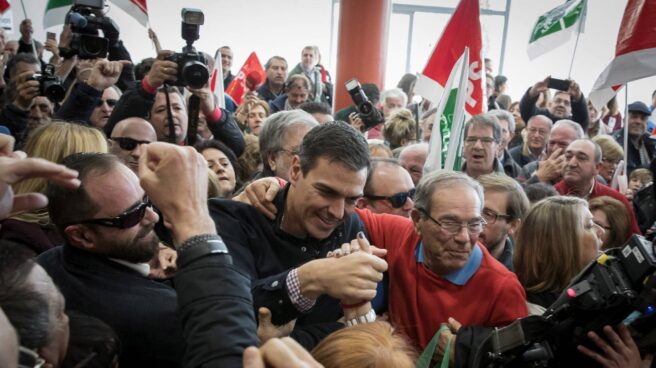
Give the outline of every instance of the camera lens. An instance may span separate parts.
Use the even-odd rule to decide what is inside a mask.
[[[190,87],[195,88],[202,88],[207,82],[209,78],[209,73],[207,67],[202,63],[198,61],[189,61],[184,64],[182,71],[182,75],[184,79]]]
[[[51,101],[55,103],[60,102],[63,100],[66,92],[63,86],[57,81],[44,81],[43,84],[43,95]]]
[[[104,58],[106,55],[108,47],[108,41],[106,38],[86,35],[82,35],[80,38],[80,56],[83,58]]]

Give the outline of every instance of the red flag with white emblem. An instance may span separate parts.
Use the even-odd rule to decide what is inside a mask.
[[[141,24],[145,27],[147,27],[148,21],[148,16],[147,5],[146,0],[111,0],[112,4],[113,3],[137,20]]]

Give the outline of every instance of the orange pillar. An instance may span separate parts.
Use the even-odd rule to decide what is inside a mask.
[[[354,78],[359,80],[361,84],[366,83],[374,83],[382,89],[385,72],[385,60],[387,52],[387,37],[391,6],[391,0],[340,0],[340,11],[337,56],[337,68],[335,90],[335,100],[334,107],[336,111],[352,104],[352,100],[345,88],[345,82]]]

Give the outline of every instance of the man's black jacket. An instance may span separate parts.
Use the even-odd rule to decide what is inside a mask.
[[[642,165],[639,151],[631,141],[631,137],[629,135],[628,146],[626,171],[627,171],[626,175],[629,176],[633,170],[640,168],[649,168],[649,165]],[[656,157],[656,140],[652,139],[646,132],[640,139],[646,150],[650,161]],[[624,147],[624,128],[614,133],[613,137],[620,146]]]
[[[148,120],[151,108],[155,101],[156,94],[152,94],[145,91],[142,86],[142,81],[136,81],[126,90],[117,103],[104,128],[105,133],[107,137],[111,137],[111,133],[115,125],[119,122],[130,117],[139,117]],[[234,119],[233,114],[222,108],[222,116],[220,120],[216,122],[212,122],[208,121],[208,127],[212,133],[215,139],[219,140],[224,143],[239,157],[243,152],[245,147],[243,135]]]
[[[209,201],[210,214],[217,225],[217,230],[230,250],[234,264],[248,273],[252,280],[251,288],[253,296],[255,310],[263,306],[271,310],[273,324],[280,325],[297,318],[296,326],[292,336],[304,346],[309,349],[328,333],[340,327],[335,321],[343,314],[337,300],[325,295],[319,298],[312,310],[305,314],[300,313],[292,303],[288,294],[286,279],[289,272],[307,262],[317,259],[325,258],[327,252],[339,248],[342,243],[349,242],[355,238],[358,231],[365,230],[356,214],[347,217],[344,223],[337,227],[327,239],[320,240],[308,238],[304,239],[296,238],[282,231],[280,226],[284,210],[284,203],[290,186],[288,186],[277,195],[274,202],[278,210],[276,220],[270,220],[258,212],[255,208],[245,204],[229,200],[213,199]]]

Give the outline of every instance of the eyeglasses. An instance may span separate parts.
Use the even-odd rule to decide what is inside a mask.
[[[607,158],[602,158],[602,161],[609,164],[614,166],[618,165],[620,160],[614,160]]]
[[[474,144],[478,141],[480,140],[482,145],[489,145],[497,141],[493,138],[489,137],[478,137],[468,136],[465,140],[466,145],[467,144]]]
[[[107,103],[108,106],[113,108],[117,103],[119,101],[115,99],[107,99],[105,100],[101,99],[97,102],[96,107],[100,107],[104,104],[102,103]]]
[[[545,136],[549,134],[549,131],[544,129],[534,128],[532,127],[527,130],[528,133],[534,134],[538,134],[542,136]]]
[[[483,219],[487,222],[486,223],[491,225],[495,223],[497,223],[496,222],[498,218],[502,218],[508,221],[511,219],[511,216],[507,214],[500,214],[490,209],[486,208],[484,208],[482,214]]]
[[[117,142],[119,146],[122,150],[131,151],[135,149],[138,145],[151,143],[150,141],[138,140],[126,137],[114,137],[109,139]]]
[[[480,233],[484,228],[487,223],[483,218],[478,219],[468,223],[461,223],[447,220],[443,221],[439,221],[431,217],[426,210],[418,207],[418,210],[435,223],[440,226],[443,230],[452,235],[457,235],[464,226],[469,234],[473,234]]]
[[[593,221],[594,225],[595,225],[607,231],[613,230],[612,229],[610,226],[605,226],[601,224],[601,223],[597,221]]]
[[[414,196],[416,191],[415,187],[407,192],[403,192],[397,193],[391,196],[383,196],[369,195],[365,195],[365,198],[372,200],[388,200],[392,206],[392,207],[396,208],[400,208],[404,206],[409,197],[411,200]]]
[[[290,155],[291,156],[299,154],[299,149],[300,148],[296,147],[291,149],[286,149],[282,148],[277,151],[279,152],[284,152]]]
[[[124,229],[130,228],[138,224],[144,218],[146,210],[148,207],[152,208],[152,204],[146,196],[142,202],[124,212],[124,213],[114,218],[96,219],[78,221],[75,223],[84,224],[95,224],[103,226]]]

